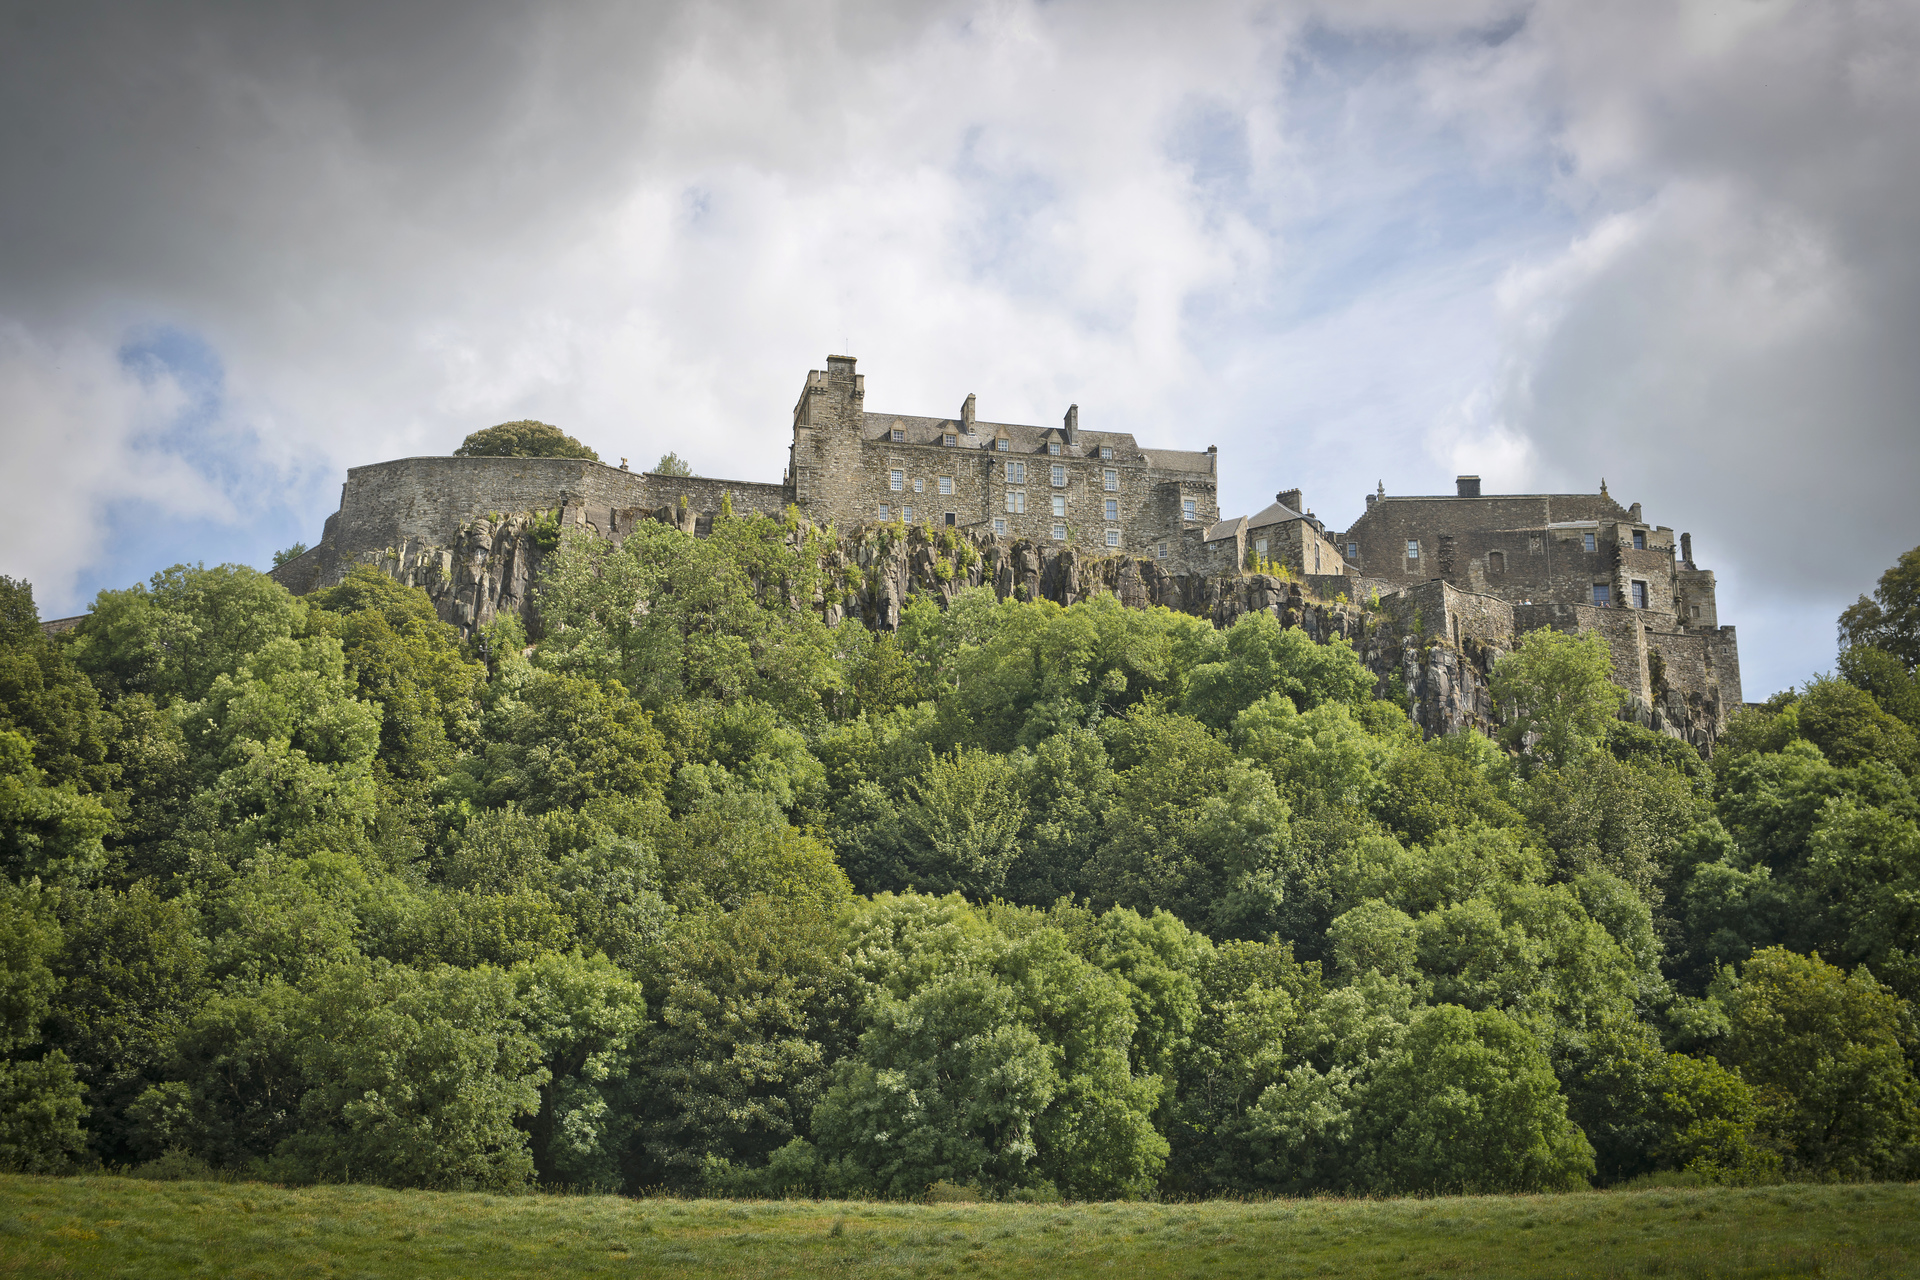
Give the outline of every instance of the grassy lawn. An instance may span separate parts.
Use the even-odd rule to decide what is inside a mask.
[[[0,1176],[0,1275],[324,1277],[653,1275],[752,1276],[1104,1276],[1204,1277],[1379,1276],[1920,1276],[1920,1185],[1655,1190],[1528,1197],[1366,1201],[1313,1200],[1258,1203],[1022,1205],[705,1201],[398,1192],[362,1187],[287,1189],[261,1184],[156,1183],[113,1177],[62,1179]]]

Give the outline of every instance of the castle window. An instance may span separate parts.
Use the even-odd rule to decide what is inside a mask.
[[[1418,560],[1420,553],[1419,544],[1417,540],[1408,540],[1406,544],[1406,558],[1410,560]]]
[[[956,513],[950,511],[943,514],[945,526],[952,527],[956,525]]]
[[[1690,616],[1696,619],[1700,617],[1700,606],[1696,605],[1692,605],[1690,608]]]
[[[1596,606],[1606,607],[1610,605],[1610,584],[1596,583],[1592,585],[1592,603]]]
[[[956,434],[951,433],[943,434],[943,444],[948,447],[956,447],[958,442]]]
[[[1112,447],[1108,446],[1100,446],[1099,455],[1102,460],[1111,460],[1114,456]]]
[[[1053,540],[1058,541],[1065,541],[1066,537],[1066,526],[1063,524],[1056,524],[1052,526],[1051,535]]]
[[[1321,546],[1317,541],[1314,545],[1314,572],[1319,573],[1321,570]]]
[[[1008,451],[1010,447],[1010,443],[1008,439],[1004,438],[996,439],[995,446],[996,450],[1002,452]]]
[[[1636,529],[1633,533],[1633,545],[1635,550],[1645,550],[1647,546],[1645,531]]]
[[[912,523],[914,519],[914,508],[910,506],[903,507],[903,520],[907,523]]]
[[[1649,608],[1649,599],[1648,584],[1643,581],[1634,581],[1631,585],[1633,604],[1634,608],[1643,610]]]
[[[1166,541],[1161,541],[1156,546],[1156,559],[1166,559],[1168,552]]]
[[[1006,478],[1010,483],[1021,484],[1025,483],[1025,466],[1023,461],[1010,461],[1005,464]]]
[[[1065,466],[1061,464],[1054,464],[1051,469],[1051,483],[1053,487],[1065,487],[1067,482]]]
[[[992,521],[993,532],[997,535],[1005,535],[1007,531],[1007,523],[1004,517],[997,517]]]
[[[876,512],[876,519],[883,522],[889,520],[889,508],[888,504],[882,503],[877,505]]]
[[[923,480],[920,478],[915,478],[913,482],[913,490],[917,493],[923,492]]]
[[[1349,541],[1347,544],[1347,558],[1351,560],[1357,560],[1359,547],[1356,542]]]
[[[1109,521],[1117,521],[1119,517],[1118,510],[1118,503],[1116,499],[1107,499],[1105,502],[1105,519]]]
[[[1493,573],[1503,573],[1506,567],[1504,553],[1499,551],[1491,551],[1488,557],[1488,572]]]
[[[900,469],[892,469],[890,472],[890,488],[894,491],[901,491],[904,487],[904,472]]]
[[[1118,470],[1109,468],[1104,470],[1103,479],[1104,488],[1108,491],[1117,491],[1119,486]]]
[[[1266,539],[1257,539],[1255,545],[1256,553],[1263,556],[1267,554],[1269,544]]]
[[[1118,547],[1120,544],[1120,530],[1116,528],[1107,528],[1105,531],[1105,539],[1107,547]]]
[[[1192,521],[1196,519],[1196,501],[1192,499],[1188,499],[1183,501],[1183,518],[1188,521]]]
[[[951,496],[953,492],[953,484],[952,477],[948,476],[938,477],[937,485],[939,494],[946,496]]]
[[[1066,514],[1066,498],[1062,495],[1054,495],[1051,500],[1052,513],[1055,518],[1063,518]]]
[[[1596,534],[1589,532],[1582,535],[1583,543],[1583,549],[1585,552],[1592,553],[1596,551]]]
[[[891,442],[899,443],[905,441],[905,434],[904,430],[896,428],[891,430],[890,435]]]
[[[1049,441],[1047,447],[1048,454],[1054,456],[1059,456],[1061,453],[1061,446],[1059,442],[1055,441]]]
[[[1007,490],[1006,495],[1006,510],[1013,514],[1025,514],[1025,490]]]

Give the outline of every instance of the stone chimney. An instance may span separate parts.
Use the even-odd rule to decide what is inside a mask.
[[[1687,568],[1693,568],[1693,561],[1690,532],[1682,532],[1681,537],[1681,559]]]
[[[1481,481],[1478,475],[1459,475],[1456,479],[1456,496],[1464,498],[1477,498],[1481,496]]]
[[[1641,503],[1637,501],[1630,505],[1628,512],[1629,518],[1632,522],[1639,523],[1643,521]]]
[[[1277,493],[1276,500],[1279,504],[1295,512],[1304,512],[1302,489],[1294,488]]]
[[[1217,446],[1210,445],[1207,449],[1209,457],[1209,473],[1217,475],[1217,459],[1218,451]]]
[[[960,420],[962,432],[970,435],[975,433],[975,408],[976,398],[974,393],[969,393],[964,402],[960,414]]]
[[[1077,443],[1078,423],[1078,408],[1076,403],[1068,408],[1064,418],[1064,432],[1065,440],[1069,445]]]

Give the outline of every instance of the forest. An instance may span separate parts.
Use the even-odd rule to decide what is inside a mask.
[[[760,517],[718,520],[708,539],[649,523],[618,545],[569,531],[544,556],[534,634],[509,615],[463,639],[420,594],[368,567],[304,599],[245,566],[177,566],[99,598],[73,631],[45,635],[28,584],[0,578],[0,1166],[22,1172],[174,1168],[285,1183],[905,1198],[942,1185],[1002,1200],[1547,1191],[1666,1178],[1730,1184],[1920,1178],[1920,801],[1920,547],[1842,616],[1838,669],[1735,715],[1711,757],[1623,718],[1602,642],[1534,632],[1492,669],[1503,730],[1425,740],[1341,641],[1322,646],[1258,613],[1226,629],[1170,611],[996,599],[989,588],[910,602],[895,632],[821,621],[820,530]]]

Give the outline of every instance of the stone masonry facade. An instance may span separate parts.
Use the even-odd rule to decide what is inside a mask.
[[[981,582],[1001,593],[1071,602],[1095,589],[1228,622],[1249,609],[1268,610],[1324,640],[1366,641],[1363,657],[1428,732],[1493,725],[1485,673],[1525,633],[1542,627],[1605,636],[1630,717],[1708,749],[1741,699],[1736,629],[1718,623],[1713,572],[1695,566],[1690,536],[1643,520],[1638,503],[1623,508],[1606,493],[1482,496],[1477,477],[1459,477],[1453,496],[1391,497],[1378,491],[1346,532],[1329,531],[1292,488],[1255,515],[1221,519],[1217,498],[1218,452],[1141,447],[1131,434],[1082,429],[1073,406],[1056,428],[978,420],[971,394],[953,418],[869,411],[853,358],[834,356],[809,376],[793,414],[787,473],[779,484],[656,475],[581,459],[417,457],[352,468],[319,544],[272,575],[299,594],[337,583],[354,564],[369,563],[428,591],[442,617],[466,630],[531,606],[540,553],[537,525],[554,523],[618,540],[641,520],[662,520],[701,537],[725,514],[787,516],[834,530],[847,555],[870,555],[878,526],[893,526],[887,546],[923,547],[950,533],[980,550]],[[849,610],[872,626],[892,627],[907,590],[950,590],[906,561],[891,571],[898,590]]]

